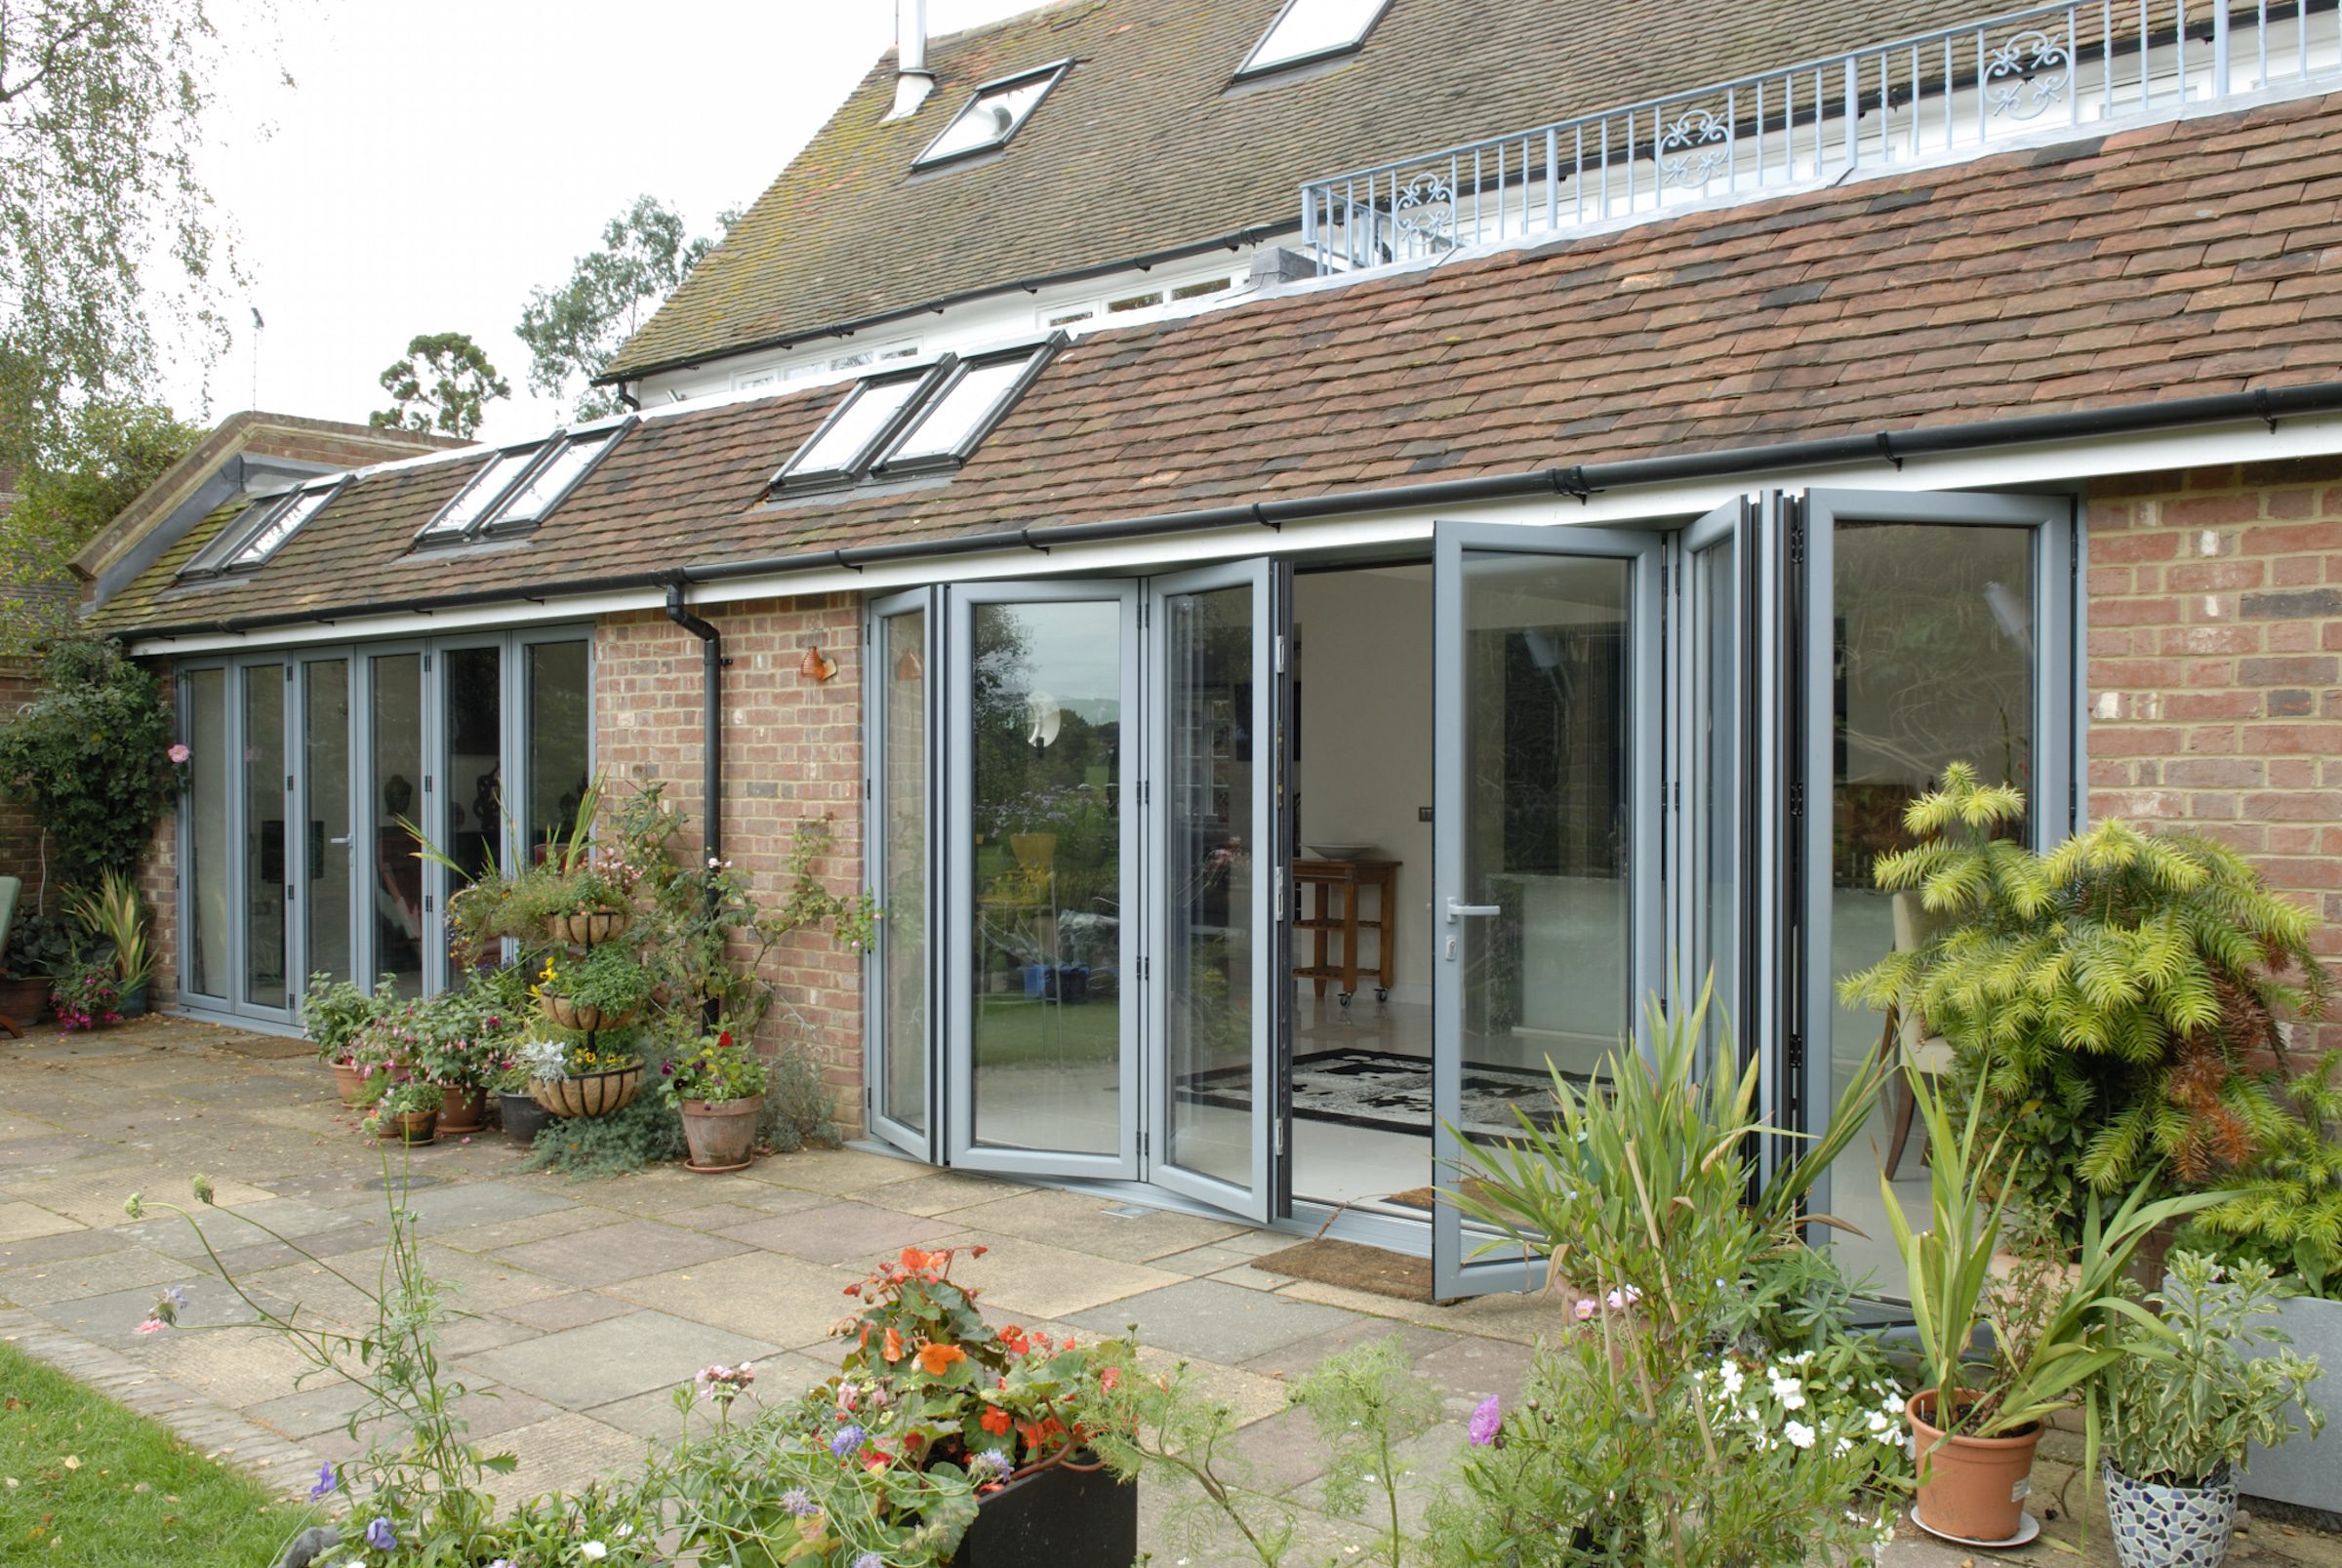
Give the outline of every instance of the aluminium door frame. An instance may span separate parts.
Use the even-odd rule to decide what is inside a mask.
[[[352,772],[363,897],[357,897],[360,943],[353,948],[354,983],[371,995],[383,969],[376,942],[375,900],[380,897],[376,810],[384,781],[378,774],[375,742],[377,704],[376,664],[379,660],[412,656],[417,660],[418,708],[418,748],[414,756],[419,799],[408,819],[429,824],[428,797],[422,787],[431,765],[431,738],[435,725],[435,686],[428,639],[404,638],[358,645],[352,654]],[[417,995],[428,995],[432,989],[431,949],[440,945],[437,905],[429,864],[424,862],[419,887],[423,902],[418,945]]]
[[[314,899],[314,865],[309,857],[308,830],[315,783],[308,765],[309,735],[306,723],[312,665],[340,663],[344,670],[344,699],[349,707],[343,724],[344,789],[346,803],[343,848],[348,866],[349,907],[345,914],[345,947],[355,971],[361,915],[368,905],[358,896],[365,887],[357,859],[362,799],[356,791],[358,708],[355,701],[356,660],[349,646],[330,645],[287,650],[296,673],[288,703],[290,739],[287,758],[298,781],[292,796],[297,808],[289,824],[287,852],[288,879],[297,878],[301,901]],[[306,908],[289,919],[289,952],[298,954],[298,961],[289,960],[288,995],[297,1014],[313,969]],[[322,847],[324,857],[331,858],[335,836],[329,832]],[[358,983],[355,974],[340,978]]]
[[[1132,958],[1147,950],[1131,938],[1149,899],[1144,873],[1140,793],[1146,717],[1141,664],[1143,590],[1137,577],[1092,579],[1006,580],[952,583],[945,588],[947,663],[956,671],[973,667],[973,610],[990,603],[1111,602],[1117,605],[1122,752],[1118,794],[1121,893],[1117,1150],[1111,1155],[978,1144],[975,1139],[972,907],[974,894],[972,681],[954,682],[946,709],[943,884],[949,891],[946,927],[944,1065],[945,1148],[950,1165],[970,1170],[1104,1180],[1140,1180],[1145,1120],[1141,1095],[1143,981],[1134,980]]]
[[[506,802],[505,834],[513,864],[525,869],[544,831],[550,824],[537,824],[528,815],[535,783],[531,770],[530,745],[535,710],[528,678],[528,655],[533,647],[578,642],[586,648],[586,771],[588,781],[594,776],[598,754],[598,649],[591,622],[517,628],[508,635],[505,684],[504,792]],[[508,957],[516,945],[507,944]]]
[[[863,704],[865,738],[865,887],[885,914],[864,967],[864,1072],[867,1126],[880,1139],[928,1163],[939,1163],[943,1139],[943,1083],[946,1055],[940,1010],[945,994],[940,972],[947,930],[942,860],[943,784],[948,679],[942,653],[946,611],[942,586],[928,585],[871,598],[866,603],[864,669],[868,672]],[[922,717],[924,812],[920,929],[924,932],[923,1038],[902,1043],[888,1036],[885,1007],[885,953],[902,924],[887,907],[889,779],[883,684],[891,676],[882,663],[885,622],[913,612],[925,616],[920,641],[926,675]],[[883,1088],[893,1051],[914,1048],[922,1059],[925,1129],[919,1129],[887,1114]]]
[[[190,987],[197,922],[193,905],[194,886],[186,871],[193,859],[193,822],[182,791],[175,822],[178,993],[182,1008],[229,1015],[234,1004],[233,976],[240,972],[240,921],[229,920],[222,989],[217,994],[195,991]],[[192,731],[192,675],[206,671],[220,672],[222,731],[218,740],[223,759],[241,756],[232,744],[233,656],[179,661],[174,671],[176,738],[193,750],[206,743]],[[222,842],[231,847],[240,843],[235,807],[239,784],[224,784]],[[229,896],[225,906],[229,915],[240,909],[238,856],[232,856],[226,867]]]
[[[1461,1116],[1463,1001],[1459,961],[1446,945],[1460,934],[1457,914],[1436,912],[1460,903],[1465,857],[1467,724],[1462,660],[1466,643],[1463,569],[1468,553],[1602,557],[1629,561],[1630,776],[1625,797],[1634,808],[1627,887],[1630,900],[1630,1027],[1642,999],[1663,984],[1666,914],[1658,874],[1665,841],[1662,598],[1665,534],[1573,526],[1442,521],[1433,525],[1434,798],[1434,929],[1439,935],[1433,957],[1433,1186],[1453,1190],[1462,1147],[1454,1130]],[[1438,1300],[1532,1287],[1540,1266],[1527,1257],[1467,1261],[1461,1212],[1440,1200],[1432,1211],[1433,1294]]]

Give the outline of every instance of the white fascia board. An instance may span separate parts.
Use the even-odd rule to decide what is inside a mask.
[[[2281,419],[2276,431],[2257,422],[1909,458],[1898,466],[1884,460],[1715,476],[1598,493],[1587,498],[1533,496],[1287,522],[1275,529],[1254,525],[1053,545],[1044,554],[1019,545],[982,553],[939,556],[691,583],[687,593],[695,610],[758,599],[842,592],[874,594],[936,583],[1108,574],[1137,575],[1265,554],[1334,554],[1428,544],[1435,520],[1466,518],[1553,526],[1670,527],[1751,491],[1842,487],[1891,491],[2066,490],[2096,477],[2342,455],[2342,414]],[[208,652],[327,644],[572,622],[664,607],[663,590],[647,588],[533,603],[524,598],[423,614],[341,615],[331,623],[134,641],[131,651],[141,656],[185,657]]]

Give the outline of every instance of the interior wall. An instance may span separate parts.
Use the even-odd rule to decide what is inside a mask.
[[[1296,770],[1302,845],[1326,840],[1373,843],[1381,855],[1401,862],[1396,880],[1396,1000],[1429,1003],[1433,935],[1431,914],[1433,824],[1418,815],[1433,802],[1433,617],[1431,568],[1427,565],[1296,575],[1294,591],[1301,752]],[[1297,950],[1311,934],[1296,933]]]

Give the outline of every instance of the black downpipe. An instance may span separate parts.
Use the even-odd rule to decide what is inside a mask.
[[[685,603],[685,582],[677,575],[666,583],[666,614],[671,622],[702,640],[704,664],[703,781],[705,854],[709,861],[721,860],[720,809],[722,794],[721,669],[731,663],[722,653],[721,633],[713,624],[692,613]],[[707,897],[711,910],[717,899],[713,879],[708,880]]]

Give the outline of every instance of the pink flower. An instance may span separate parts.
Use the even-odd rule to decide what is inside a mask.
[[[1501,1409],[1499,1396],[1491,1394],[1474,1409],[1468,1425],[1468,1435],[1474,1446],[1489,1446],[1495,1443],[1501,1429]]]
[[[159,1318],[150,1317],[137,1325],[135,1332],[142,1335],[163,1331],[170,1326]]]
[[[1574,1312],[1576,1319],[1581,1322],[1590,1320],[1595,1315],[1596,1304],[1593,1299],[1580,1299],[1575,1303]]]
[[[182,765],[189,761],[191,754],[189,747],[183,744],[174,744],[168,749],[167,754],[169,761],[176,765]]]

